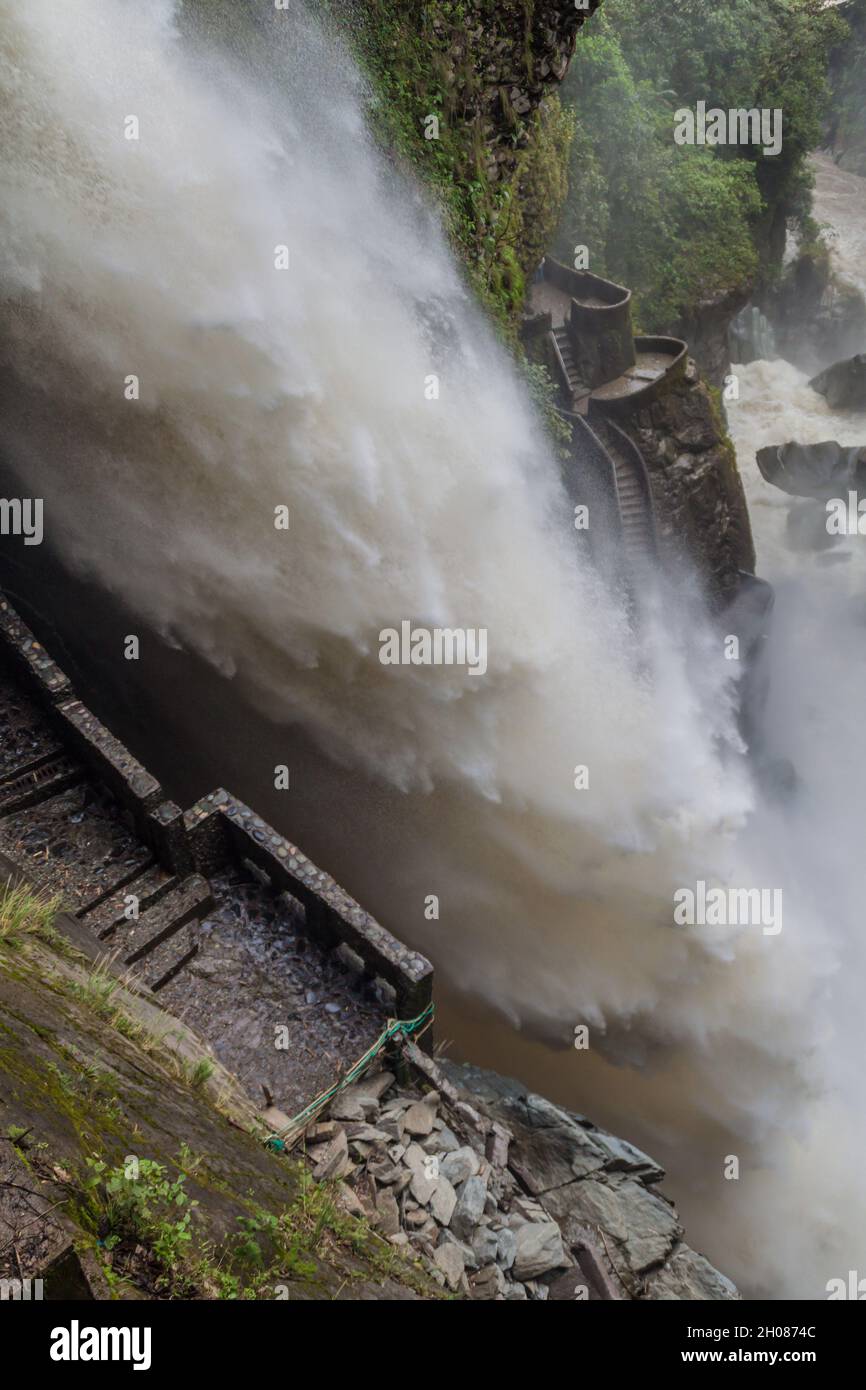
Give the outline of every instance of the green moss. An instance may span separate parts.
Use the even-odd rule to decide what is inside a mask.
[[[368,109],[372,130],[381,145],[407,163],[426,185],[440,208],[449,238],[465,267],[469,280],[506,339],[513,343],[525,295],[526,276],[538,263],[555,225],[566,187],[568,151],[575,124],[554,95],[524,116],[514,110],[508,88],[523,77],[510,67],[491,105],[491,81],[480,46],[467,28],[467,5],[436,0],[419,8],[396,0],[370,0],[349,9],[338,0],[327,7],[349,34],[356,54],[370,82]],[[524,44],[520,57],[527,82],[533,78],[532,0],[511,1],[500,9],[522,12]],[[502,21],[502,14],[493,10],[489,21],[494,30]]]

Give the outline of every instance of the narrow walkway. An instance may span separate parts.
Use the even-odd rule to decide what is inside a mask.
[[[622,546],[625,562],[634,587],[640,593],[652,582],[658,561],[654,513],[644,461],[639,449],[622,430],[608,422],[603,428],[602,441],[614,465],[618,509],[620,514]]]
[[[174,1015],[186,1019],[210,1043],[221,1062],[237,1076],[255,1105],[264,1104],[263,1086],[292,1115],[304,1107],[377,1040],[390,1016],[398,1012],[394,989],[345,944],[313,935],[322,911],[315,902],[312,925],[305,906],[249,860],[242,835],[236,849],[212,868],[189,863],[186,873],[167,869],[133,826],[133,817],[62,737],[63,721],[36,701],[17,675],[0,660],[0,853],[32,887],[60,897],[64,908],[104,948],[105,956],[154,992]],[[158,783],[122,748],[126,776],[160,809],[180,810],[163,801]],[[296,856],[319,883],[331,881],[266,826],[275,853]],[[64,715],[102,729],[74,696],[63,704]],[[377,924],[383,951],[406,950]],[[183,819],[200,823],[208,798]],[[265,825],[241,808],[229,813],[251,818],[254,827]],[[226,792],[210,798],[232,806]],[[419,970],[431,968],[417,956],[411,956]],[[345,894],[346,911],[361,912]]]

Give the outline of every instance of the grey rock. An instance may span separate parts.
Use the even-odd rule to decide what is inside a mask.
[[[860,353],[851,358],[835,363],[821,372],[808,383],[812,389],[824,396],[832,410],[849,408],[860,409],[866,408],[866,354]]]
[[[456,1186],[479,1173],[479,1157],[470,1146],[463,1146],[446,1154],[440,1162],[440,1171],[450,1182]]]
[[[521,1281],[536,1279],[540,1275],[554,1269],[566,1266],[571,1262],[563,1247],[561,1230],[554,1221],[541,1224],[529,1223],[519,1228],[515,1234],[516,1252],[513,1267],[514,1276]]]
[[[410,1178],[409,1187],[413,1197],[421,1206],[426,1206],[430,1203],[440,1181],[439,1177],[428,1177],[422,1168],[410,1172]]]
[[[387,1135],[388,1139],[396,1142],[401,1143],[403,1139],[404,1129],[401,1116],[383,1117],[380,1115],[376,1122],[377,1126]]]
[[[635,1146],[606,1132],[592,1128],[591,1137],[593,1144],[605,1154],[605,1166],[609,1171],[626,1170],[641,1176],[646,1183],[660,1182],[665,1176],[665,1170],[653,1159]]]
[[[363,1122],[375,1114],[378,1108],[378,1103],[374,1097],[363,1095],[354,1087],[349,1087],[335,1098],[331,1104],[329,1113],[336,1120]]]
[[[428,1105],[422,1102],[411,1105],[404,1115],[405,1131],[414,1136],[426,1136],[430,1134],[433,1128],[433,1120],[434,1116],[432,1108]]]
[[[647,1281],[645,1298],[669,1301],[676,1300],[718,1300],[731,1301],[738,1300],[740,1296],[734,1284],[699,1254],[687,1246],[681,1246],[662,1269],[650,1275]]]
[[[314,1163],[313,1176],[316,1181],[322,1181],[342,1176],[351,1169],[351,1161],[348,1157],[348,1143],[346,1133],[341,1130],[329,1142],[310,1151],[310,1156]]]
[[[479,1267],[485,1266],[496,1261],[498,1249],[498,1233],[488,1228],[480,1227],[473,1236],[471,1242]]]
[[[434,1190],[430,1200],[430,1212],[439,1224],[447,1227],[451,1222],[457,1203],[457,1195],[454,1188],[447,1178],[440,1175],[436,1182]]]
[[[585,1130],[565,1113],[533,1096],[527,1098],[527,1104],[516,1112],[521,1122],[514,1125],[514,1136],[509,1153],[509,1166],[523,1181],[531,1193],[539,1194],[604,1168],[606,1155]]]
[[[395,1079],[394,1074],[386,1070],[373,1073],[370,1073],[355,1084],[354,1089],[360,1094],[374,1099],[378,1102],[391,1086]]]
[[[367,1173],[381,1185],[390,1185],[396,1183],[400,1178],[404,1170],[397,1164],[385,1159],[376,1160],[371,1158],[367,1164]]]
[[[498,1295],[506,1293],[506,1281],[500,1269],[494,1264],[490,1264],[472,1274],[469,1279],[470,1294],[473,1299],[487,1301],[494,1300]]]
[[[365,1123],[347,1123],[345,1131],[349,1139],[356,1142],[373,1144],[378,1143],[387,1144],[389,1137],[381,1128]]]
[[[400,1215],[397,1201],[392,1191],[386,1190],[378,1193],[376,1205],[379,1229],[384,1236],[389,1237],[398,1233],[401,1228]]]
[[[407,1147],[403,1157],[403,1161],[410,1170],[424,1172],[428,1170],[428,1161],[429,1157],[418,1143],[412,1142]]]
[[[659,1196],[628,1174],[611,1174],[598,1179],[592,1178],[544,1194],[543,1206],[560,1225],[568,1244],[578,1245],[587,1226],[601,1229],[621,1253],[626,1270],[638,1274],[665,1261],[682,1234],[675,1210]]]
[[[507,1227],[497,1232],[497,1249],[494,1257],[497,1263],[505,1270],[511,1269],[515,1261],[517,1250],[516,1234]]]
[[[756,455],[758,466],[765,480],[790,495],[825,502],[834,497],[846,499],[849,490],[859,491],[866,482],[866,449],[841,445],[836,441],[823,441],[815,444],[804,445],[794,442],[763,447]],[[822,508],[822,519],[826,527],[826,513]]]
[[[448,1287],[453,1290],[457,1288],[464,1273],[464,1260],[460,1248],[455,1244],[447,1243],[438,1246],[434,1253],[433,1258],[436,1265],[442,1272],[445,1277]]]
[[[437,1154],[441,1156],[455,1151],[461,1147],[460,1142],[455,1134],[448,1126],[443,1124],[427,1137],[422,1140],[422,1146],[425,1152]]]
[[[471,1246],[457,1238],[450,1229],[444,1229],[441,1233],[438,1245],[454,1244],[459,1248],[466,1269],[473,1270],[478,1267],[477,1259]]]
[[[539,1301],[547,1301],[549,1297],[549,1289],[547,1285],[534,1281],[527,1281],[525,1285],[528,1295],[532,1300]]]
[[[469,1240],[480,1221],[483,1214],[487,1194],[486,1181],[479,1176],[469,1176],[458,1191],[458,1199],[451,1224],[456,1234],[462,1238]]]

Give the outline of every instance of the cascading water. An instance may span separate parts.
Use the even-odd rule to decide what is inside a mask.
[[[700,623],[653,629],[652,662],[640,659],[626,614],[577,560],[568,506],[511,368],[470,305],[431,214],[410,187],[382,169],[364,131],[359,83],[346,59],[295,11],[275,14],[251,77],[238,51],[230,59],[181,34],[176,3],[91,0],[69,12],[48,0],[2,1],[2,450],[28,494],[45,497],[46,537],[173,641],[201,653],[277,722],[291,723],[318,746],[324,778],[338,762],[354,792],[357,878],[369,907],[430,952],[452,994],[482,1001],[502,1018],[500,1064],[540,1068],[551,1090],[667,1156],[695,1238],[748,1289],[821,1297],[825,1280],[853,1264],[866,1223],[855,1187],[857,1143],[834,1117],[854,1105],[841,1051],[859,1052],[844,970],[856,949],[853,825],[811,819],[830,800],[839,745],[818,746],[838,711],[797,709],[807,790],[791,813],[758,805],[737,746],[730,683],[720,676],[715,641]],[[673,927],[673,891],[698,879],[784,889],[784,930]],[[488,671],[479,680],[456,668],[385,667],[378,660],[378,633],[403,621],[488,630]],[[591,1025],[592,1052],[564,1051],[577,1023]],[[558,1047],[508,1052],[517,1028]],[[428,893],[442,895],[442,921],[423,921]],[[743,1160],[739,1183],[722,1177],[729,1153]],[[574,790],[574,765],[589,765],[590,790]],[[274,529],[276,506],[290,507],[290,530]],[[208,756],[234,786],[222,746]],[[140,400],[125,399],[129,375],[139,377]],[[262,759],[261,784],[273,786],[273,760]],[[439,399],[425,398],[430,374],[440,377]],[[830,675],[854,659],[836,649]],[[288,248],[288,270],[275,268],[277,247]]]

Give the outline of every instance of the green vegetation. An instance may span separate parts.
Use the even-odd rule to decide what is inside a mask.
[[[330,0],[328,8],[350,40],[371,86],[368,108],[372,130],[381,145],[418,173],[440,208],[447,232],[478,295],[504,333],[512,342],[525,293],[525,276],[537,265],[555,227],[567,183],[567,159],[575,122],[553,91],[524,115],[515,109],[510,92],[533,83],[532,0],[504,0],[486,15],[482,37],[471,32],[472,6],[452,0],[433,0],[421,7],[403,0],[368,0],[362,5]],[[514,63],[514,19],[523,27],[524,43]],[[507,61],[497,71],[498,43],[508,49]]]
[[[39,1183],[62,1199],[53,1204],[75,1228],[75,1247],[105,1279],[112,1297],[256,1299],[334,1298],[353,1283],[374,1291],[390,1279],[430,1299],[444,1296],[422,1267],[341,1206],[339,1184],[315,1184],[303,1160],[273,1156],[262,1144],[252,1105],[230,1088],[232,1079],[213,1064],[199,1039],[126,982],[76,952],[72,960],[49,933],[47,942],[36,932],[52,922],[39,895],[20,891],[10,903],[7,891],[0,917],[6,928],[0,938],[0,1052],[2,1131],[0,1135]],[[207,1084],[216,1075],[225,1092],[222,1098]]]
[[[169,1180],[164,1166],[153,1160],[130,1158],[123,1164],[112,1168],[103,1160],[89,1156],[86,1160],[88,1172],[82,1184],[79,1211],[89,1223],[104,1249],[110,1253],[125,1237],[148,1244],[163,1271],[174,1271],[186,1255],[192,1239],[190,1228],[193,1209],[199,1204],[191,1200],[184,1189],[185,1174]]]
[[[826,78],[829,52],[844,26],[819,0],[682,0],[675,5],[648,7],[639,0],[608,0],[583,32],[563,90],[563,99],[575,109],[579,122],[571,159],[569,196],[554,247],[569,264],[577,244],[589,247],[591,269],[633,287],[641,325],[650,331],[669,329],[703,304],[731,291],[750,292],[754,285],[770,283],[780,270],[787,225],[808,232],[811,185],[804,157],[819,143],[828,90]],[[778,156],[765,156],[758,146],[677,146],[673,138],[675,110],[695,107],[699,99],[721,109],[781,109],[784,114],[784,145]]]
[[[22,884],[15,885],[9,879],[0,889],[0,941],[12,948],[20,947],[29,935],[56,946],[60,938],[53,924],[61,905],[61,898],[57,895],[34,892]]]

